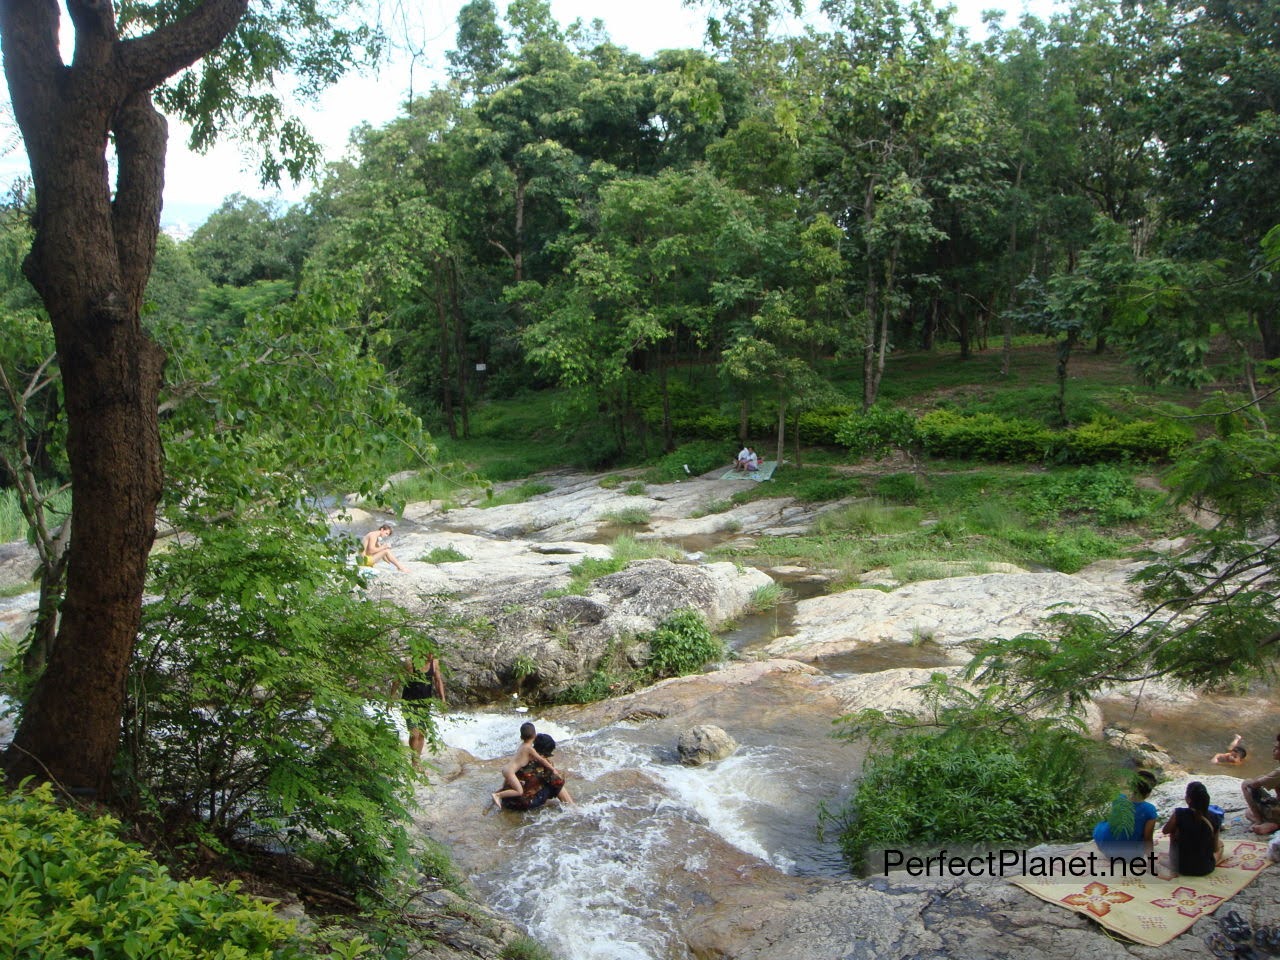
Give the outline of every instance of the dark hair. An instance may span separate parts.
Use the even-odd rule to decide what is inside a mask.
[[[1247,755],[1247,751],[1245,747],[1238,745],[1232,748],[1230,752],[1235,753],[1239,758],[1244,759]]]
[[[525,722],[521,724],[519,732],[522,741],[526,741],[534,738],[536,731],[535,725],[531,722]]]
[[[1134,775],[1132,793],[1136,795],[1138,799],[1144,799],[1151,793],[1155,786],[1157,781],[1156,775],[1149,770],[1140,770]]]
[[[1191,781],[1186,788],[1186,799],[1190,808],[1203,815],[1207,815],[1210,804],[1210,796],[1207,789],[1201,781]]]
[[[533,742],[534,748],[538,753],[544,757],[550,756],[554,751],[556,747],[556,743],[553,737],[545,733],[538,733]]]

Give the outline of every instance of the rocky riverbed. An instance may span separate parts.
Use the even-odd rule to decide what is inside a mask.
[[[700,552],[713,543],[804,532],[824,509],[773,498],[717,511],[747,481],[702,477],[628,494],[587,475],[563,473],[545,478],[554,489],[524,503],[490,508],[416,504],[407,508],[392,544],[408,572],[382,566],[370,579],[370,594],[395,601],[431,625],[443,649],[453,701],[474,706],[449,718],[437,770],[420,790],[419,830],[446,843],[486,904],[528,929],[566,960],[647,958],[1026,957],[1207,956],[1208,918],[1160,950],[1118,942],[1081,916],[1054,908],[1000,879],[849,878],[816,831],[820,802],[839,803],[863,759],[862,745],[829,739],[832,719],[859,707],[908,707],[919,701],[908,689],[937,669],[958,672],[968,640],[1036,631],[1050,614],[1064,609],[1095,612],[1121,624],[1141,614],[1124,562],[1098,564],[1073,575],[1003,566],[898,587],[890,583],[799,599],[762,624],[752,617],[756,592],[777,580],[821,583],[825,571],[707,562]],[[1092,731],[1147,757],[1170,778],[1158,806],[1167,815],[1188,777],[1216,774],[1206,759],[1237,731],[1259,747],[1280,729],[1280,709],[1269,689],[1228,697],[1160,687],[1114,691],[1084,716]],[[586,707],[539,708],[535,705],[589,676],[609,656],[638,666],[646,653],[643,636],[676,611],[690,607],[728,634],[736,659],[702,675],[669,681]],[[528,717],[557,736],[579,805],[530,815],[482,815],[519,721]],[[674,559],[644,560],[593,582],[583,596],[558,594],[582,559],[604,559],[620,511],[629,509],[650,517],[633,535],[681,546]],[[738,745],[731,757],[696,769],[680,764],[675,745],[681,734],[702,724],[718,726]],[[1231,906],[1255,922],[1276,922],[1280,869],[1271,869],[1233,900]],[[1228,809],[1228,832],[1240,834],[1238,780],[1207,779],[1214,800]],[[335,529],[361,534],[381,518],[352,505],[332,518]],[[1240,775],[1252,776],[1270,765],[1258,749]],[[0,612],[11,630],[21,623],[21,602]],[[472,954],[494,957],[505,938],[500,936]],[[535,706],[527,714],[511,711],[512,694]],[[448,547],[451,563],[424,560]]]

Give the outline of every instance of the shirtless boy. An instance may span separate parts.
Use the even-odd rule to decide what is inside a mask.
[[[531,762],[539,763],[554,775],[559,777],[559,773],[550,762],[536,751],[533,744],[536,733],[534,723],[526,722],[520,726],[521,743],[514,755],[503,765],[502,772],[506,788],[492,794],[493,803],[501,810],[503,798],[523,796],[523,789],[516,775],[516,771]]]
[[[1242,763],[1247,755],[1247,751],[1241,742],[1242,738],[1237,734],[1225,752],[1216,754],[1212,757],[1211,763],[1237,765]]]
[[[384,522],[378,529],[369,533],[362,539],[359,560],[360,566],[373,567],[380,561],[384,560],[392,565],[401,572],[408,572],[405,568],[385,543],[393,535],[393,525],[389,522]]]
[[[1246,816],[1252,823],[1253,832],[1260,835],[1266,835],[1280,830],[1280,799],[1275,792],[1280,790],[1280,766],[1263,776],[1243,781],[1241,787],[1243,796],[1247,807]],[[1273,758],[1280,762],[1280,734],[1277,734],[1273,750]],[[1270,796],[1266,791],[1273,791]]]

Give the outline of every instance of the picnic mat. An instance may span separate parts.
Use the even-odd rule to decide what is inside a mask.
[[[777,466],[777,461],[761,461],[758,471],[739,471],[732,468],[720,478],[727,480],[735,479],[752,480],[758,482],[769,480],[772,476]]]
[[[1046,901],[1085,915],[1107,928],[1135,942],[1152,946],[1161,946],[1184,932],[1200,917],[1210,914],[1255,879],[1269,863],[1266,842],[1224,839],[1224,851],[1214,871],[1206,877],[1177,877],[1171,880],[1150,877],[1124,876],[1117,871],[1108,876],[1105,866],[1089,877],[1042,877],[1022,876],[1010,878],[1011,882]],[[1155,844],[1157,854],[1167,852],[1167,842],[1163,838]],[[1097,852],[1097,848],[1090,844],[1082,848],[1081,853]]]

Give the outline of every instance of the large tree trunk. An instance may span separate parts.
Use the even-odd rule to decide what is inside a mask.
[[[34,686],[4,765],[10,780],[33,775],[86,795],[108,792],[125,698],[125,674],[138,629],[146,569],[162,482],[157,408],[164,356],[142,330],[140,310],[157,243],[167,133],[165,122],[152,105],[148,90],[218,45],[244,13],[248,0],[204,0],[189,16],[162,31],[122,43],[116,35],[114,6],[103,0],[67,0],[76,35],[74,63],[64,66],[57,46],[58,4],[25,0],[0,0],[0,22],[6,79],[30,161],[36,197],[35,240],[23,268],[46,306],[54,331],[66,405],[68,455],[73,495],[66,593],[59,627],[46,669]],[[118,170],[113,197],[105,154],[108,133],[114,133]]]

